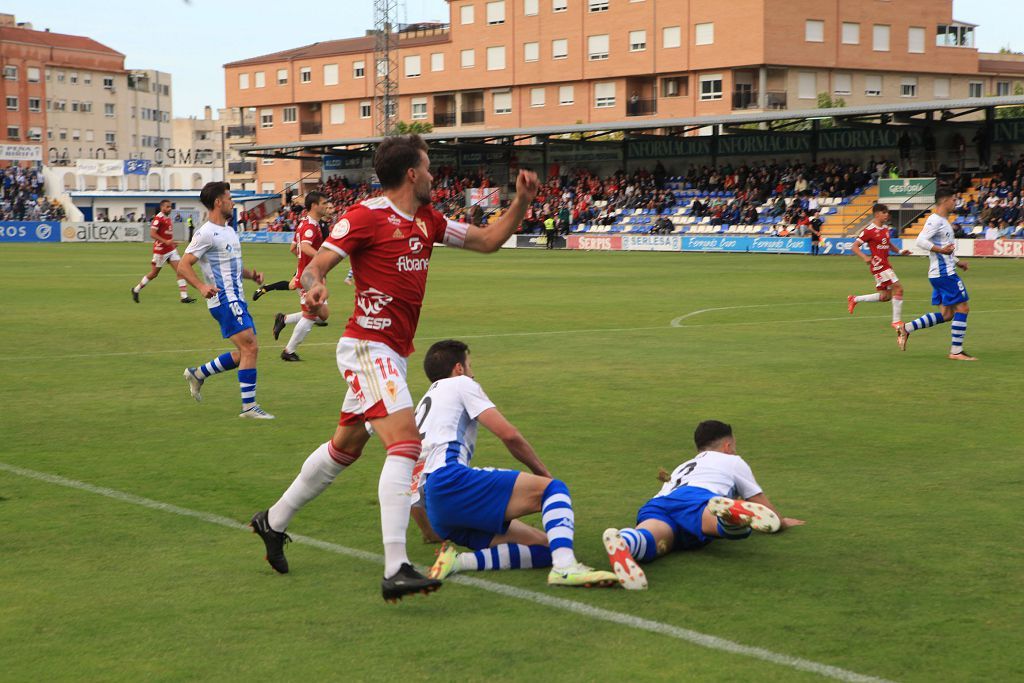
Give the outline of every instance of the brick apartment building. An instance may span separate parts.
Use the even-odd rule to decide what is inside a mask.
[[[411,25],[397,34],[398,119],[431,122],[437,132],[465,129],[507,128],[725,114],[774,109],[813,109],[824,92],[852,106],[1010,94],[1024,75],[1021,57],[978,53],[973,25],[953,20],[951,0],[547,0],[449,0],[449,23]],[[374,38],[370,36],[325,42],[225,64],[226,106],[237,111],[256,145],[373,136]],[[319,168],[315,163],[266,159],[255,164],[260,191],[276,191]]]

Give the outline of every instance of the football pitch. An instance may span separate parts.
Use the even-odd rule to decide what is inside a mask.
[[[270,331],[274,313],[298,310],[295,293],[273,292],[250,306],[260,337],[258,400],[277,420],[241,421],[235,372],[208,379],[199,405],[191,399],[180,373],[229,348],[203,304],[179,305],[173,275],[165,270],[134,305],[128,291],[147,270],[149,246],[125,245],[4,245],[0,252],[0,519],[0,679],[10,681],[93,680],[701,680],[728,676],[743,680],[1010,680],[1024,677],[1024,554],[1018,505],[1022,473],[1022,347],[1024,336],[1024,262],[972,259],[964,279],[972,297],[966,348],[979,363],[948,361],[949,325],[917,332],[901,354],[889,325],[890,304],[862,304],[848,316],[845,296],[874,290],[868,270],[853,257],[507,251],[487,256],[437,249],[408,378],[416,399],[426,388],[421,355],[434,340],[453,337],[470,344],[477,380],[574,495],[577,556],[589,565],[607,567],[600,536],[605,527],[633,525],[637,508],[660,488],[655,475],[692,457],[692,428],[703,418],[732,423],[740,451],[780,512],[808,523],[780,535],[714,543],[700,552],[672,555],[646,567],[649,591],[550,589],[545,570],[464,573],[431,596],[414,596],[393,607],[382,602],[377,481],[384,452],[375,438],[359,461],[291,523],[290,575],[276,575],[263,559],[263,544],[242,525],[278,498],[310,451],[330,436],[343,393],[333,349],[351,309],[352,291],[333,273],[330,327],[311,331],[296,363],[283,363]],[[905,320],[932,310],[924,258],[899,258],[893,263],[906,288]],[[282,245],[244,245],[245,261],[275,280],[291,277],[295,260]],[[482,432],[474,465],[519,467],[496,439]],[[435,551],[410,524],[409,553],[418,565],[430,565]]]

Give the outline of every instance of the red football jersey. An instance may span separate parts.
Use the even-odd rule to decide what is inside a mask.
[[[347,211],[333,227],[323,246],[351,259],[356,291],[356,307],[343,333],[346,337],[384,343],[404,357],[414,352],[413,341],[425,291],[430,256],[435,242],[457,247],[463,247],[468,226],[448,219],[430,206],[421,206],[413,217],[399,211],[387,197],[381,196],[363,201]]]
[[[868,246],[872,257],[869,265],[871,273],[875,274],[892,267],[889,262],[890,247],[891,243],[889,229],[885,227],[879,227],[869,223],[856,238]]]
[[[314,250],[319,250],[323,242],[322,232],[318,222],[312,219],[307,215],[300,223],[297,228],[293,237],[293,241],[297,244],[298,254],[298,262],[297,271],[295,276],[298,282],[306,266],[313,258],[308,256],[301,250],[301,246],[304,242],[310,244]]]
[[[154,217],[151,223],[151,228],[157,229],[157,234],[164,239],[173,240],[173,224],[170,218],[158,212]],[[154,240],[153,245],[153,254],[165,254],[174,251],[175,247],[170,247],[161,242]]]

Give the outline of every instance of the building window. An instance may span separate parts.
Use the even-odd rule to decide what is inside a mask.
[[[833,78],[834,83],[833,90],[834,94],[839,95],[852,95],[852,75],[848,73],[836,73]]]
[[[512,110],[512,96],[511,92],[506,90],[506,91],[493,91],[494,113],[497,114],[509,114]]]
[[[105,134],[105,140],[104,140],[106,144],[111,146],[116,145],[116,133],[108,130]]]
[[[66,80],[66,74],[62,71],[57,71],[57,83],[64,83]],[[112,86],[112,78],[111,80],[111,88]],[[6,70],[5,72],[5,78],[6,76]]]
[[[722,99],[723,87],[723,80],[721,74],[715,74],[700,77],[700,101],[718,100]]]
[[[14,96],[6,96],[6,106],[7,110],[12,111],[18,111],[18,97]]]
[[[67,130],[65,129],[61,129],[58,136],[60,141],[66,141],[67,139]]]
[[[51,82],[52,78],[52,73],[50,69],[46,69],[45,72],[45,78],[46,82]],[[48,129],[48,133],[52,132],[53,131]],[[52,135],[51,138],[52,140]]]
[[[90,101],[86,101],[81,103],[81,111],[84,113],[92,113],[92,107],[93,103]]]
[[[968,89],[969,91],[968,96],[971,98],[979,98],[983,97],[983,82],[972,81],[968,83]]]
[[[19,140],[20,138],[20,128],[17,126],[7,126],[7,135],[8,139]]]
[[[917,97],[917,77],[904,77],[901,81],[900,97]]]
[[[505,4],[504,0],[497,0],[486,3],[486,13],[488,25],[499,25],[505,23]]]
[[[530,107],[545,107],[546,89],[542,87],[538,88],[531,88],[530,93]]]
[[[995,96],[1007,96],[1011,95],[1010,82],[1008,81],[996,81],[996,89]]]
[[[568,7],[568,0],[552,0],[552,11],[556,13],[561,12],[567,11]]]
[[[114,77],[103,77],[103,88],[111,91],[114,87]],[[58,72],[58,81],[63,81],[62,72]]]
[[[69,84],[74,85],[78,84],[79,76],[78,72],[69,72]]]
[[[261,193],[267,194],[271,194],[275,193],[275,182],[262,182],[261,185]],[[271,160],[264,159],[264,165],[268,161],[273,162],[272,158]]]
[[[486,51],[487,65],[487,70],[489,71],[505,69],[505,46],[496,46],[494,47],[488,47]]]
[[[378,59],[376,62],[376,73],[378,78],[382,78],[386,75],[391,71],[391,61],[387,59]]]
[[[461,24],[465,25],[474,23],[474,5],[464,5],[460,7],[460,20]]]
[[[72,101],[71,104],[71,111],[74,112],[79,112],[80,110],[80,103],[77,101]]]
[[[92,83],[92,74],[86,71],[83,75],[83,83],[86,85],[91,85]]]
[[[77,129],[73,129],[71,133],[71,140],[74,141],[79,141],[81,136],[80,132],[81,131]]]
[[[423,120],[427,118],[427,102],[426,98],[417,98],[412,100],[411,105],[411,118],[414,120]]]
[[[283,108],[282,115],[282,123],[293,123],[297,122],[297,107],[293,106],[288,106]]]
[[[881,75],[865,75],[865,95],[874,97],[881,96],[883,83]]]
[[[240,73],[239,76],[238,86],[240,90],[244,90],[250,87],[249,77],[249,73]]]
[[[475,65],[475,49],[467,49],[460,52],[460,62],[462,68],[473,68]]]
[[[312,67],[302,67],[300,70],[300,83],[311,83],[312,77]]]
[[[965,25],[955,24],[950,25],[938,25],[936,35],[936,45],[940,47],[961,47],[974,48],[974,27]]]
[[[798,81],[798,97],[801,99],[815,99],[817,95],[816,72],[799,72]]]
[[[371,117],[372,113],[372,103],[369,101],[364,101],[360,103],[360,118],[367,119]]]
[[[854,45],[858,45],[860,42],[860,27],[859,23],[849,22],[842,22],[842,33],[841,40],[843,44]]]
[[[345,123],[345,104],[340,102],[331,103],[329,117],[330,124],[335,125],[340,125]]]
[[[269,128],[273,127],[273,109],[262,109],[260,115],[260,122],[261,128]]]
[[[950,78],[935,78],[933,82],[933,93],[935,98],[940,99],[950,98]]]
[[[671,77],[663,78],[661,92],[662,97],[671,97],[688,96],[688,77],[685,76],[681,77]]]
[[[409,55],[404,58],[404,70],[406,78],[418,78],[421,74],[421,59],[419,55]]]
[[[41,112],[41,98],[35,97],[37,98],[29,97],[28,100],[28,107],[30,112]]]
[[[18,80],[18,68],[15,66],[5,66],[3,69],[4,80]],[[60,72],[61,77],[64,72]]]
[[[609,55],[609,36],[606,34],[598,35],[588,36],[588,59],[592,61],[607,60]]]
[[[534,62],[539,60],[539,43],[535,42],[524,43],[524,62]]]
[[[440,72],[444,71],[444,53],[431,53],[431,72]]]
[[[559,86],[559,105],[570,105],[574,104],[574,86],[571,85]]]
[[[27,139],[31,141],[41,141],[42,137],[42,129],[38,127],[32,127],[27,130]]]
[[[85,131],[85,140],[89,142],[93,142],[95,140],[95,136],[94,131],[90,129]],[[134,138],[136,136],[133,136],[133,140]]]
[[[568,56],[568,39],[556,39],[552,41],[552,59],[566,59]]]
[[[875,24],[873,28],[873,51],[890,51],[890,25],[879,25]]]
[[[524,16],[534,16],[538,15],[539,11],[539,0],[524,0]]]
[[[110,103],[106,103],[104,106],[104,113],[105,117],[111,118],[115,117],[115,104]]]
[[[824,20],[809,20],[811,19],[805,21],[805,42],[824,42]]]
[[[646,31],[644,30],[629,31],[629,50],[632,52],[644,51],[646,48]]]
[[[608,11],[609,7],[609,0],[588,0],[588,9],[591,13]]]
[[[610,108],[615,106],[616,102],[615,82],[600,82],[595,84],[594,93],[594,108]]]
[[[908,30],[908,52],[910,53],[921,54],[925,52],[925,29],[918,27],[910,27]]]
[[[714,43],[714,24],[712,21],[707,23],[700,23],[695,25],[695,45],[710,45]]]
[[[677,26],[663,27],[662,46],[664,48],[679,48],[681,45],[681,27]]]
[[[277,85],[286,85],[288,82],[288,69],[278,69],[277,74]]]
[[[353,64],[353,78],[357,79],[365,77],[365,61],[354,61]]]
[[[40,80],[40,69],[35,67],[27,67],[27,81],[30,83],[38,83]]]
[[[266,80],[265,79],[265,72],[259,71],[254,73],[254,88],[264,88]]]

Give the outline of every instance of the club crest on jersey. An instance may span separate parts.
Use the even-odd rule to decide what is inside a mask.
[[[357,301],[357,306],[368,316],[378,315],[394,298],[373,288],[367,290],[358,294]]]
[[[415,222],[417,226],[423,233],[424,237],[428,237],[428,231],[424,221],[420,218],[415,218]]]
[[[340,219],[331,230],[331,237],[334,239],[340,239],[348,234],[351,226],[347,219]]]
[[[385,389],[393,402],[397,399],[397,386],[393,380],[388,380],[385,384]]]

